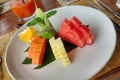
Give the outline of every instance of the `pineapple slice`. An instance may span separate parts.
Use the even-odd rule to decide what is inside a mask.
[[[61,61],[65,64],[63,65],[67,65],[71,63],[65,49],[62,41],[60,37],[55,40],[55,38],[53,37],[49,40],[50,44],[50,45],[53,51],[55,58],[58,59],[63,60]]]
[[[29,42],[33,37],[35,33],[35,28],[33,27],[28,27],[28,28],[18,34],[19,37],[21,41],[25,42]]]
[[[59,54],[57,50],[58,50],[57,47],[56,42],[54,37],[52,37],[49,41],[51,47],[53,52],[56,59],[56,60],[60,59],[60,58]]]

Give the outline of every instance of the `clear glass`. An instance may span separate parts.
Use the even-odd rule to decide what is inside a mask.
[[[35,0],[8,0],[11,8],[13,12],[19,19],[19,21],[27,21],[35,16],[36,6]]]

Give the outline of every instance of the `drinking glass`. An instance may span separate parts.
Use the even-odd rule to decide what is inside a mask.
[[[11,8],[14,14],[18,17],[20,21],[23,20],[21,21],[26,21],[34,17],[35,16],[36,6],[35,0],[8,0]]]

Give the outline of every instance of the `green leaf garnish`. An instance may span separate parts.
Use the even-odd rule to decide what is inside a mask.
[[[32,64],[32,59],[29,59],[27,56],[22,63],[23,64]]]
[[[77,46],[68,42],[64,41],[63,42],[66,52],[68,52],[72,50],[77,47]]]
[[[35,18],[27,24],[28,27],[33,26],[38,23],[42,21],[40,17],[37,17]]]
[[[30,47],[29,45],[29,47],[23,52],[27,52]]]
[[[56,14],[58,12],[55,10],[53,11],[51,11],[47,13],[46,14],[48,18]]]

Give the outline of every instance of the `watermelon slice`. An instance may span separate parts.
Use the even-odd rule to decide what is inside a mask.
[[[59,35],[62,39],[66,41],[74,44],[80,47],[83,47],[85,44],[85,40],[83,34],[75,27],[74,26],[67,18],[65,18],[62,23],[59,30]]]

